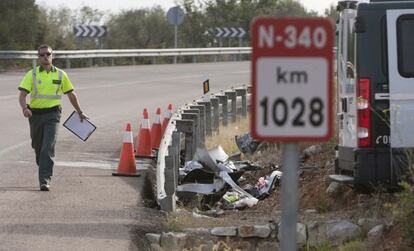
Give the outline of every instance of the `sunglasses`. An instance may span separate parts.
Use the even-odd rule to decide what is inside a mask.
[[[42,57],[47,56],[47,57],[51,56],[52,53],[48,52],[46,53],[37,54],[40,56],[38,57]]]

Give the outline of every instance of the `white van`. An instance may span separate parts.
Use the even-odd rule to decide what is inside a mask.
[[[414,1],[395,1],[371,0],[371,2],[343,1],[338,2],[338,10],[340,14],[337,27],[337,118],[339,137],[336,162],[336,174],[329,177],[334,180],[353,183],[355,188],[372,188],[381,185],[388,188],[395,188],[407,172],[408,167],[414,158],[410,158],[412,149],[414,149]]]

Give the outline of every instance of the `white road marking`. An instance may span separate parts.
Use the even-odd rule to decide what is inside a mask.
[[[106,170],[116,170],[118,167],[118,162],[80,162],[60,161],[55,161],[55,166],[67,167],[84,168],[92,168]],[[139,165],[137,164],[136,170],[146,170],[148,169],[146,165]]]
[[[16,95],[1,96],[0,95],[0,100],[13,99],[17,99],[18,98],[18,94],[14,94]]]
[[[98,169],[111,170],[116,169],[118,165],[117,163],[101,162],[78,162],[60,161],[55,161],[55,166],[73,167],[84,168],[93,168]]]
[[[30,144],[31,140],[28,140],[21,142],[15,145],[13,145],[4,149],[0,151],[0,156],[1,156],[9,152],[14,151],[19,148],[20,148],[25,145],[28,144]]]
[[[55,161],[55,166],[64,167],[85,168],[91,168],[105,170],[113,170],[111,171],[117,170],[118,164],[118,162],[90,162],[76,161],[78,162],[72,161]],[[148,170],[147,165],[149,164],[141,164],[137,163],[137,170]],[[34,164],[34,159],[33,162],[29,161],[18,161],[18,163],[23,164]]]

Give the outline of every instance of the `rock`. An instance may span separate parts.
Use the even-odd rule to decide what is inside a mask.
[[[246,225],[238,227],[238,235],[243,238],[250,237],[267,238],[271,234],[271,230],[269,226],[267,225],[261,225],[249,226]]]
[[[306,225],[305,225],[301,223],[297,223],[296,230],[296,240],[299,245],[304,244],[306,243],[307,239],[307,234]],[[279,224],[278,236],[278,240],[280,241],[282,237],[281,234],[281,224]]]
[[[317,212],[317,210],[315,209],[307,209],[303,212],[306,214],[316,214]]]
[[[331,182],[327,189],[326,188],[326,192],[329,196],[333,197],[336,197],[342,193],[344,185],[340,183],[336,182]]]
[[[358,219],[357,223],[362,229],[365,233],[367,232],[374,227],[383,224],[387,223],[386,222],[384,219],[368,218],[362,218]]]
[[[213,248],[214,244],[218,242],[222,237],[212,236],[210,233],[210,229],[204,228],[189,228],[184,230],[187,234],[187,240],[186,238],[187,248],[192,247],[197,247],[196,250],[201,250],[199,251],[206,250],[213,250]]]
[[[160,244],[160,240],[161,236],[160,234],[147,233],[146,235],[145,233],[145,236],[150,243],[153,244],[158,244],[158,245]]]
[[[379,243],[384,235],[385,227],[386,226],[381,224],[374,227],[368,232],[367,236],[367,240],[370,246],[374,246]]]
[[[204,215],[194,212],[192,212],[192,217],[197,219],[198,217],[198,219],[202,218],[207,219],[215,219],[212,217]]]
[[[299,245],[302,244],[306,243],[307,239],[307,229],[306,225],[305,225],[301,223],[297,223],[297,242]]]
[[[161,248],[159,244],[156,244],[152,243],[150,247],[150,250],[153,251],[163,251],[165,250]]]
[[[269,226],[271,230],[271,234],[270,238],[276,239],[278,235],[278,224],[276,222],[270,221],[269,224]]]
[[[321,146],[319,145],[313,145],[307,148],[303,151],[304,158],[306,159],[312,156],[322,152],[323,150]]]
[[[361,231],[360,227],[350,222],[343,220],[338,221],[316,222],[308,225],[308,244],[315,246],[320,245],[327,242],[331,242],[336,244],[340,244],[344,242],[353,240],[357,238],[361,235]]]
[[[183,233],[179,233],[169,232],[167,233],[162,233],[161,235],[161,239],[160,243],[161,243],[160,247],[167,250],[176,251],[180,251],[184,249],[186,245],[187,234]]]
[[[183,230],[185,232],[189,234],[206,235],[210,235],[210,230],[206,228],[187,228]]]
[[[327,233],[328,239],[336,243],[342,243],[344,242],[353,240],[357,238],[361,235],[361,231],[360,227],[350,222],[346,221],[341,221],[331,227]]]
[[[279,243],[275,242],[277,241],[273,241],[271,242],[267,241],[265,242],[261,242],[257,245],[256,250],[257,251],[270,250],[275,251],[279,251],[280,249]]]
[[[237,234],[237,229],[234,227],[216,227],[212,229],[211,230],[211,235],[218,236],[236,236]]]

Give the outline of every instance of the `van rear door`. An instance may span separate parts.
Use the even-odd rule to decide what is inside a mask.
[[[388,67],[389,81],[390,103],[390,139],[391,147],[395,148],[414,147],[414,9],[395,9],[391,10],[387,10],[387,28],[388,32],[387,36],[388,44]]]
[[[337,72],[338,76],[337,81],[338,114],[339,140],[339,145],[346,147],[357,147],[357,128],[356,105],[356,90],[355,85],[356,79],[355,56],[355,33],[354,29],[355,23],[356,11],[352,9],[346,9],[341,14],[339,22],[338,31],[339,36],[338,41]]]

